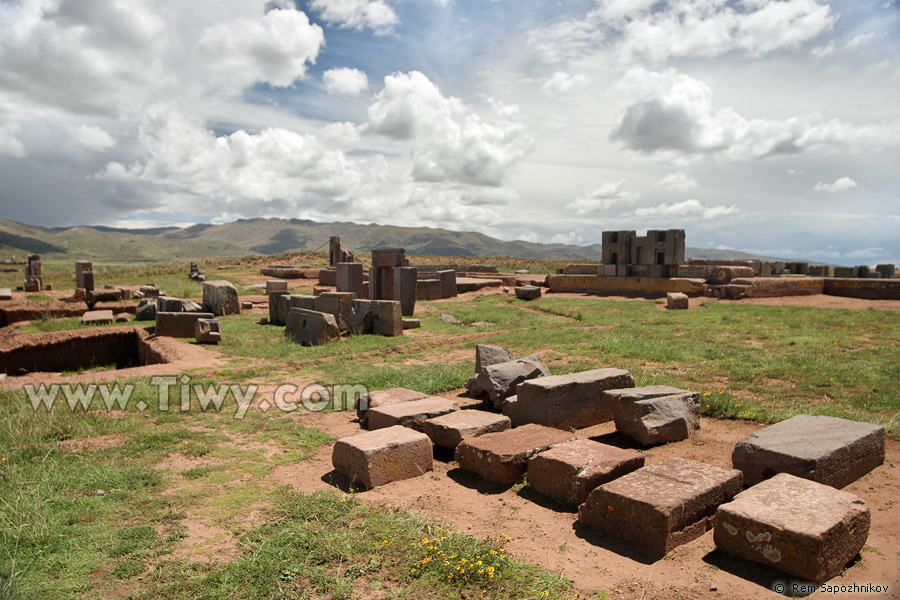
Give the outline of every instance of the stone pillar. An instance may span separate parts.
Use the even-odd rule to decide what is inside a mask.
[[[418,269],[415,267],[399,267],[400,294],[401,310],[402,316],[410,317],[414,315],[415,304],[416,300],[417,282]]]
[[[338,292],[349,292],[354,294],[358,297],[362,297],[363,277],[363,266],[361,263],[345,262],[339,262],[336,267],[336,288]]]
[[[75,287],[77,288],[88,289],[85,284],[85,278],[84,276],[85,272],[92,272],[92,262],[88,261],[75,261],[75,274],[76,282]],[[93,278],[91,276],[91,282],[93,282]],[[92,285],[91,289],[93,289]]]
[[[457,297],[456,276],[456,270],[442,270],[437,272],[437,275],[440,280],[441,286],[441,297],[444,298]]]

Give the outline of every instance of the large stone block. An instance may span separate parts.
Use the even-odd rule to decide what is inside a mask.
[[[155,332],[157,336],[161,336],[185,338],[191,338],[195,337],[195,324],[198,319],[213,319],[215,315],[211,313],[195,312],[165,312],[157,310],[155,314]]]
[[[402,316],[410,317],[414,315],[415,305],[417,298],[417,287],[418,269],[415,267],[398,267],[400,283],[400,294],[401,310]]]
[[[855,495],[788,474],[781,473],[740,493],[731,502],[721,505],[716,512],[714,538],[717,548],[736,557],[772,566],[788,574],[810,581],[823,582],[837,575],[859,552],[867,540],[870,524],[870,512],[862,500]]]
[[[354,299],[349,302],[349,306],[345,316],[347,330],[353,335],[372,334],[373,330],[371,305],[371,301],[366,299]]]
[[[371,300],[370,303],[372,319],[372,332],[379,335],[388,336],[395,336],[402,335],[402,315],[400,302],[391,300]]]
[[[285,280],[266,280],[266,294],[269,295],[273,293],[279,292],[284,293],[288,293],[288,282]]]
[[[746,485],[753,485],[778,473],[787,473],[838,488],[844,487],[883,463],[885,454],[885,431],[883,427],[834,417],[822,416],[798,415],[754,433],[737,443],[732,453],[733,466],[742,471]]]
[[[689,309],[689,297],[685,294],[678,292],[668,292],[666,297],[667,301],[667,308],[670,310],[685,309]]]
[[[374,408],[421,399],[429,396],[428,394],[404,388],[397,387],[384,390],[378,390],[369,392],[360,397],[357,407],[357,416],[361,421],[365,420],[367,412],[370,408]]]
[[[547,496],[562,499],[577,505],[583,503],[589,493],[599,486],[640,468],[644,466],[645,459],[643,455],[636,451],[619,448],[591,440],[574,440],[559,445],[531,457],[528,464],[527,477],[529,483],[535,491]]]
[[[218,344],[221,340],[221,322],[217,319],[198,319],[195,323],[195,339],[197,343],[206,344]]]
[[[112,310],[95,310],[91,311],[87,311],[82,314],[81,323],[85,325],[91,325],[108,324],[113,322],[115,318]]]
[[[10,288],[0,288],[0,300],[11,300],[12,298],[12,292]]]
[[[464,440],[456,447],[455,458],[460,467],[476,472],[487,481],[508,485],[519,482],[526,473],[528,459],[532,456],[556,445],[573,439],[572,434],[558,429],[532,424],[496,433],[489,433]]]
[[[334,316],[340,330],[345,332],[349,329],[347,321],[349,316],[352,311],[351,301],[355,300],[356,296],[351,292],[329,292],[323,292],[315,296],[313,310],[330,314]]]
[[[475,349],[476,351],[475,374],[479,373],[484,368],[496,364],[515,360],[512,354],[508,351],[499,347],[483,344],[477,344]]]
[[[277,297],[277,320],[275,324],[283,325],[287,323],[289,313],[292,308],[301,308],[307,310],[315,310],[315,297],[310,295],[296,294],[285,294]]]
[[[472,397],[486,397],[491,401],[495,408],[499,409],[504,398],[515,395],[519,384],[525,381],[550,375],[550,371],[544,363],[536,357],[527,357],[519,359],[491,365],[483,368],[466,382],[465,386]]]
[[[425,434],[400,426],[395,426],[339,439],[334,446],[332,457],[332,465],[339,472],[369,489],[395,481],[416,477],[433,469],[433,449],[431,441]]]
[[[92,266],[92,262],[88,261],[75,261],[75,270],[76,288],[83,288],[87,290],[85,283],[84,272],[93,272]],[[92,278],[90,282],[93,282]]]
[[[398,425],[409,427],[421,431],[425,420],[447,414],[459,410],[458,403],[452,400],[440,397],[428,396],[421,399],[381,406],[374,408],[369,408],[366,414],[369,430],[375,430]]]
[[[290,308],[284,334],[286,339],[307,346],[314,346],[321,345],[340,338],[340,332],[335,319],[333,315],[321,312],[299,308]]]
[[[349,292],[355,294],[356,297],[361,297],[362,293],[363,273],[364,269],[362,263],[348,262],[337,263],[336,270],[336,288],[338,292]]]
[[[547,376],[525,381],[519,384],[516,391],[517,399],[514,411],[510,416],[515,426],[527,423],[536,423],[559,428],[582,428],[609,421],[614,418],[615,405],[602,394],[606,390],[634,386],[634,379],[628,371],[620,369],[597,369],[565,375]]]
[[[687,439],[700,427],[699,412],[699,393],[668,386],[649,386],[645,387],[608,390],[603,395],[612,402],[615,413],[615,421],[617,430],[644,445],[658,444]]]
[[[656,556],[664,555],[677,546],[693,540],[712,528],[715,510],[719,505],[732,499],[742,488],[742,479],[740,471],[679,458],[673,459],[647,466],[598,487],[590,493],[579,509],[579,522],[600,529],[603,533],[633,544]]]
[[[436,272],[436,275],[440,282],[441,298],[457,297],[456,270],[441,270]]]
[[[203,304],[205,308],[216,316],[240,313],[240,302],[237,290],[231,282],[222,280],[203,282],[202,287]]]
[[[541,288],[533,285],[526,285],[524,286],[515,287],[516,298],[524,300],[534,300],[541,297]]]
[[[476,410],[459,410],[440,416],[428,419],[422,424],[421,430],[428,435],[434,445],[445,448],[453,449],[466,439],[484,434],[505,431],[511,427],[511,423],[508,417],[484,411]]]

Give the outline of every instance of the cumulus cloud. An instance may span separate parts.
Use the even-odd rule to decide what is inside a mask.
[[[577,198],[565,206],[566,210],[571,210],[580,216],[607,210],[617,204],[633,202],[640,198],[640,194],[623,190],[625,179],[614,182],[602,182],[584,195]]]
[[[814,187],[814,191],[819,192],[835,193],[845,191],[857,187],[859,183],[847,176],[839,178],[832,183],[817,182]]]
[[[541,90],[544,94],[552,96],[564,94],[577,88],[582,87],[588,84],[588,78],[583,74],[570,75],[563,71],[557,71],[550,79],[541,86]]]
[[[259,82],[268,83],[276,87],[288,87],[297,79],[305,76],[308,63],[314,63],[320,49],[324,43],[324,34],[322,28],[309,22],[307,15],[300,11],[289,9],[275,9],[266,13],[262,19],[250,19],[242,18],[216,24],[204,30],[197,45],[198,52],[206,61],[209,72],[217,76],[218,82],[232,88],[240,89]]]
[[[110,149],[116,144],[116,140],[104,129],[99,127],[83,124],[76,128],[71,128],[70,132],[76,140],[88,149],[97,152],[102,152]]]
[[[23,144],[17,136],[21,130],[21,126],[17,123],[11,122],[0,126],[0,154],[20,158],[26,156],[27,153]]]
[[[457,98],[444,96],[436,85],[420,72],[414,71],[407,73],[399,73],[385,77],[383,90],[377,94],[368,109],[367,130],[397,140],[411,142],[413,150],[413,176],[416,180],[433,182],[452,181],[477,185],[498,186],[504,182],[510,169],[530,151],[532,144],[523,124],[499,113],[492,122],[487,122]]]
[[[698,186],[697,180],[682,171],[671,173],[665,176],[657,182],[658,187],[679,191],[685,191],[697,188]]]
[[[312,0],[309,5],[326,23],[340,27],[360,30],[368,28],[379,34],[390,33],[399,20],[393,8],[383,0]]]
[[[777,155],[796,154],[815,146],[828,146],[840,148],[879,147],[900,145],[900,121],[880,125],[857,125],[833,119],[826,122],[818,115],[803,115],[782,120],[764,119],[748,119],[729,107],[716,109],[713,105],[711,88],[706,83],[671,69],[660,72],[652,72],[640,67],[629,69],[616,87],[629,103],[623,108],[611,137],[629,149],[648,155],[709,155],[716,154],[735,159],[759,158]]]
[[[338,68],[328,70],[323,73],[323,80],[329,93],[352,96],[358,96],[368,88],[368,81],[366,73],[360,70],[352,68]]]
[[[740,212],[736,205],[724,206],[725,205],[713,206],[707,206],[695,199],[690,199],[681,202],[669,203],[662,203],[655,206],[644,207],[640,207],[635,210],[634,214],[639,217],[672,216],[699,216],[705,219],[711,219],[724,216]]]

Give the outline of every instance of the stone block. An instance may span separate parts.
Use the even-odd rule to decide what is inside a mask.
[[[662,462],[646,466],[600,486],[591,492],[579,509],[579,521],[586,525],[600,529],[603,533],[623,540],[641,548],[654,556],[662,556],[677,546],[691,541],[713,527],[715,509],[720,505],[731,500],[742,488],[742,477],[740,471],[679,458],[673,458]]]
[[[133,292],[130,288],[120,287],[115,289],[121,292],[122,298],[124,300],[130,300],[132,297]]]
[[[312,295],[317,297],[321,294],[331,292],[331,287],[327,286],[313,286],[312,291]]]
[[[431,441],[425,434],[400,426],[395,426],[339,439],[335,444],[332,455],[332,464],[337,471],[369,489],[392,482],[416,477],[433,469],[433,449]]]
[[[30,277],[25,280],[24,290],[27,292],[38,292],[42,291],[42,283],[40,279],[36,277]]]
[[[210,344],[218,344],[221,340],[221,324],[219,320],[215,319],[198,319],[195,323],[195,339],[197,343]]]
[[[362,263],[348,262],[342,262],[337,264],[336,269],[335,282],[337,291],[353,293],[356,297],[361,297],[362,293],[363,273],[364,269]]]
[[[92,262],[88,261],[75,261],[75,281],[76,279],[75,288],[86,288],[85,283],[84,272],[93,272],[92,266]],[[91,276],[91,283],[93,282],[93,278]]]
[[[402,318],[402,326],[403,330],[421,328],[421,323],[420,319],[408,318]]]
[[[135,320],[140,321],[146,321],[155,320],[156,316],[156,298],[142,298],[139,302],[135,315]]]
[[[833,273],[833,277],[844,278],[855,278],[857,274],[855,267],[849,267],[839,266],[834,268]]]
[[[418,279],[416,287],[416,296],[417,300],[429,300],[429,287],[430,283],[437,281],[439,285],[439,280],[429,279]]]
[[[291,308],[302,308],[308,310],[315,310],[315,297],[310,295],[297,294],[278,295],[277,302],[277,320],[272,322],[281,325],[285,325]]]
[[[139,287],[139,291],[144,294],[145,297],[151,298],[155,298],[161,295],[159,286],[153,285],[143,285]],[[93,284],[93,280],[91,283]]]
[[[11,300],[12,298],[12,292],[10,288],[0,288],[0,300]]]
[[[878,272],[881,278],[893,278],[897,267],[893,264],[878,264],[875,268],[876,272]]]
[[[808,275],[814,277],[825,277],[829,276],[830,271],[828,265],[809,265],[808,270]]]
[[[112,323],[114,321],[115,317],[112,310],[95,310],[86,312],[82,314],[81,323],[85,325],[95,325]]]
[[[241,304],[241,309],[244,310],[249,310],[253,308],[253,304],[252,301],[242,301]]]
[[[217,316],[232,314],[239,314],[241,309],[237,290],[231,282],[222,280],[202,282],[202,303],[207,310]]]
[[[284,293],[288,293],[288,281],[284,280],[266,280],[266,294],[269,295],[273,293],[279,292]]]
[[[369,430],[375,430],[400,425],[421,431],[425,420],[459,410],[458,402],[444,398],[433,396],[427,396],[421,399],[381,406],[368,409],[366,416]]]
[[[414,315],[415,305],[417,298],[417,287],[418,269],[415,267],[399,267],[400,292],[401,312],[403,316],[410,317]]]
[[[336,269],[323,269],[319,271],[319,276],[318,278],[320,286],[335,287],[337,282],[337,276]]]
[[[369,273],[369,298],[373,300],[392,300],[399,301],[401,296],[401,284],[400,273],[397,267],[373,267]]]
[[[541,297],[541,288],[537,286],[529,285],[515,287],[515,293],[517,298],[523,300],[534,300]]]
[[[617,430],[644,445],[660,444],[687,439],[700,427],[699,412],[699,393],[666,386],[650,386],[620,390],[610,390],[605,396],[611,399],[615,413],[615,421]]]
[[[484,368],[492,365],[515,360],[512,354],[508,351],[499,347],[483,344],[476,344],[475,374],[477,374]]]
[[[370,300],[372,320],[372,332],[379,335],[388,336],[396,336],[403,334],[401,307],[399,301],[385,300]]]
[[[634,386],[634,379],[627,370],[608,368],[591,370],[566,375],[546,376],[521,382],[517,387],[515,409],[511,415],[514,426],[527,423],[535,423],[560,428],[582,428],[613,420],[615,413],[615,404],[602,394],[606,390]]]
[[[778,473],[787,473],[837,488],[844,487],[883,463],[885,455],[885,431],[883,427],[829,416],[798,415],[761,430],[738,442],[732,452],[733,467],[742,470],[746,485],[753,485]]]
[[[617,265],[613,264],[601,264],[599,270],[599,275],[607,277],[615,277],[617,274]]]
[[[357,416],[361,421],[365,420],[368,409],[373,408],[417,400],[428,397],[428,394],[416,391],[398,387],[389,389],[372,391],[360,397],[357,407]]]
[[[505,485],[510,485],[520,481],[526,473],[529,457],[574,438],[571,433],[540,425],[530,424],[524,426],[495,433],[489,433],[464,440],[456,447],[455,458],[461,468],[470,470],[481,476],[484,480]]]
[[[354,335],[372,334],[373,330],[371,306],[371,301],[366,299],[352,299],[346,307],[347,311],[344,316],[346,324],[347,331]]]
[[[856,556],[866,542],[870,526],[870,511],[863,501],[855,495],[785,473],[781,473],[740,493],[730,502],[719,506],[715,519],[714,540],[717,548],[739,558],[769,565],[790,575],[814,582],[823,582],[840,574],[846,564]]]
[[[420,429],[431,439],[434,445],[445,448],[454,449],[465,439],[489,433],[504,431],[512,427],[509,418],[489,412],[477,410],[460,410],[425,420]]]
[[[119,313],[115,315],[115,321],[118,322],[130,322],[131,320],[131,315],[128,313],[126,313],[122,312],[124,313]]]
[[[164,312],[185,312],[182,301],[182,299],[165,296],[159,296],[157,299],[157,310]]]
[[[666,297],[667,303],[668,310],[689,309],[689,299],[687,295],[679,292],[669,292]]]
[[[616,271],[615,275],[618,277],[625,277],[630,275],[630,270],[629,265],[625,264],[616,264]]]
[[[441,270],[436,272],[436,274],[440,282],[441,298],[457,297],[456,270]]]
[[[286,323],[284,335],[287,340],[306,346],[314,346],[321,345],[340,338],[340,332],[336,321],[333,315],[321,312],[299,308],[291,308]]]
[[[584,502],[588,494],[598,486],[623,476],[644,466],[645,458],[641,453],[631,450],[622,449],[591,440],[575,440],[558,445],[531,457],[528,462],[527,479],[534,490],[546,496],[560,499],[579,505]]]
[[[550,371],[544,363],[537,357],[526,357],[520,359],[491,365],[483,368],[466,382],[465,386],[472,397],[487,397],[498,410],[503,399],[516,394],[518,386],[525,381],[550,375]]]
[[[347,321],[349,315],[352,309],[351,301],[356,299],[355,294],[348,292],[335,292],[330,291],[321,293],[315,297],[313,310],[330,314],[334,316],[340,330],[347,331],[349,328]]]
[[[182,338],[193,338],[195,335],[195,324],[198,319],[212,319],[216,316],[211,313],[193,312],[165,312],[157,310],[155,316],[155,332],[157,336],[175,337]]]

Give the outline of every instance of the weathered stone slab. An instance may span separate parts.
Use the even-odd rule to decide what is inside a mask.
[[[418,269],[415,267],[398,267],[400,283],[400,294],[401,310],[402,316],[410,317],[414,315],[415,305],[417,298],[417,289]]]
[[[155,315],[155,332],[157,336],[161,336],[185,338],[193,338],[195,335],[195,324],[198,319],[213,319],[215,315],[211,313],[191,312],[169,312],[157,311]]]
[[[267,295],[278,292],[288,293],[288,281],[282,280],[267,280],[265,286],[266,284],[266,293]]]
[[[508,351],[500,347],[483,344],[476,344],[475,374],[479,373],[481,369],[492,365],[515,360],[512,354]]]
[[[837,488],[848,485],[884,462],[885,430],[880,426],[827,416],[798,415],[752,434],[737,443],[732,453],[733,466],[742,471],[746,485],[753,485],[778,473],[787,473]]]
[[[445,448],[455,449],[463,440],[488,433],[504,431],[512,427],[509,418],[489,412],[477,410],[459,410],[443,415],[428,419],[422,424],[421,430],[428,435],[434,445]]]
[[[128,313],[122,312],[124,313],[119,313],[115,315],[115,321],[118,322],[130,322],[131,320],[131,315]]]
[[[12,298],[12,292],[10,288],[0,288],[0,300],[11,300]]]
[[[495,433],[489,433],[464,440],[456,447],[455,458],[460,467],[475,472],[487,481],[508,485],[519,482],[526,473],[528,459],[534,455],[573,438],[572,433],[540,425],[530,424],[524,426]]]
[[[91,261],[75,261],[75,279],[76,281],[75,288],[83,288],[87,289],[85,283],[84,273],[93,271]],[[93,279],[91,279],[91,283],[93,283]]]
[[[523,300],[534,300],[541,297],[541,288],[537,286],[529,285],[515,287],[515,293],[517,298]]]
[[[215,319],[198,319],[195,323],[195,339],[197,343],[210,344],[218,344],[221,340],[221,324],[219,320]]]
[[[401,305],[399,301],[385,300],[371,300],[370,303],[372,319],[372,332],[379,335],[388,336],[395,336],[402,335],[403,328],[402,323]]]
[[[216,316],[231,314],[239,314],[241,309],[237,290],[231,282],[223,280],[203,282],[202,287],[202,303],[207,310],[211,312]]]
[[[449,399],[433,396],[428,396],[421,399],[369,408],[366,414],[369,430],[375,430],[398,425],[409,427],[421,431],[425,420],[459,410],[458,403]]]
[[[615,389],[604,393],[605,397],[611,400],[615,411],[615,421],[617,430],[644,445],[658,444],[687,439],[700,427],[699,412],[699,393],[668,386],[648,386],[637,388]]]
[[[375,408],[405,402],[422,399],[430,396],[424,393],[404,388],[397,387],[384,390],[376,390],[363,395],[359,398],[357,409],[357,416],[361,421],[365,420],[367,411],[371,408]]]
[[[321,269],[318,276],[319,284],[322,286],[332,287],[336,286],[337,280],[337,274],[336,269],[328,268],[330,269]]]
[[[277,321],[272,321],[273,323],[282,325],[286,324],[289,313],[292,308],[302,308],[308,310],[315,310],[315,297],[310,295],[298,294],[282,295],[277,297],[277,314],[276,312]]]
[[[457,297],[456,270],[441,270],[436,272],[436,274],[440,282],[441,298]]]
[[[605,534],[630,542],[657,556],[664,555],[677,546],[693,540],[712,528],[715,510],[719,505],[732,499],[742,488],[742,477],[739,471],[679,458],[673,458],[660,463],[649,465],[600,486],[590,493],[579,509],[579,522],[598,528]]]
[[[714,539],[717,548],[736,557],[772,566],[788,574],[810,581],[823,582],[836,576],[859,553],[866,541],[870,526],[870,512],[863,501],[855,495],[783,472],[742,492],[730,502],[719,507],[716,513]]]
[[[336,288],[338,292],[348,292],[352,293],[357,297],[362,297],[362,291],[363,275],[364,269],[362,263],[348,262],[342,262],[337,264],[336,269]]]
[[[433,469],[433,449],[431,441],[425,434],[400,426],[395,426],[339,439],[334,446],[332,457],[332,464],[337,471],[370,489],[388,483],[419,476]]]
[[[38,292],[42,291],[42,280],[36,277],[30,277],[25,280],[25,292]]]
[[[524,381],[550,375],[550,371],[542,361],[535,357],[526,357],[517,360],[494,364],[483,368],[466,382],[465,386],[473,397],[487,397],[498,410],[503,399],[516,394],[517,387]]]
[[[402,318],[402,326],[403,330],[421,328],[421,323],[420,319],[406,318]]]
[[[565,500],[577,505],[583,503],[589,493],[599,486],[644,466],[645,458],[639,452],[619,448],[591,440],[574,440],[559,445],[533,456],[529,460],[527,471],[528,481],[535,491],[544,495]]]
[[[156,298],[142,298],[139,302],[135,315],[135,320],[144,321],[155,320],[156,316]]]
[[[686,294],[678,292],[668,292],[666,296],[667,304],[667,308],[671,310],[689,309],[689,298]]]
[[[565,375],[547,376],[521,382],[516,389],[517,400],[514,411],[510,416],[515,426],[527,423],[536,423],[559,428],[582,428],[613,420],[615,412],[615,404],[602,394],[606,390],[634,386],[634,379],[627,370],[609,368],[591,370]]]
[[[356,295],[351,292],[335,292],[327,291],[315,296],[314,303],[314,310],[330,314],[334,316],[340,330],[347,331],[349,328],[347,321],[352,310],[351,301],[356,299]]]
[[[157,310],[164,312],[185,312],[183,304],[181,299],[167,296],[159,296],[157,299]]]
[[[327,313],[299,308],[292,308],[289,312],[284,335],[286,339],[305,346],[315,346],[324,344],[339,338],[340,332],[335,319],[333,315]]]
[[[82,316],[81,323],[85,325],[95,325],[112,323],[114,321],[115,317],[112,310],[96,310],[92,311],[86,311]]]

